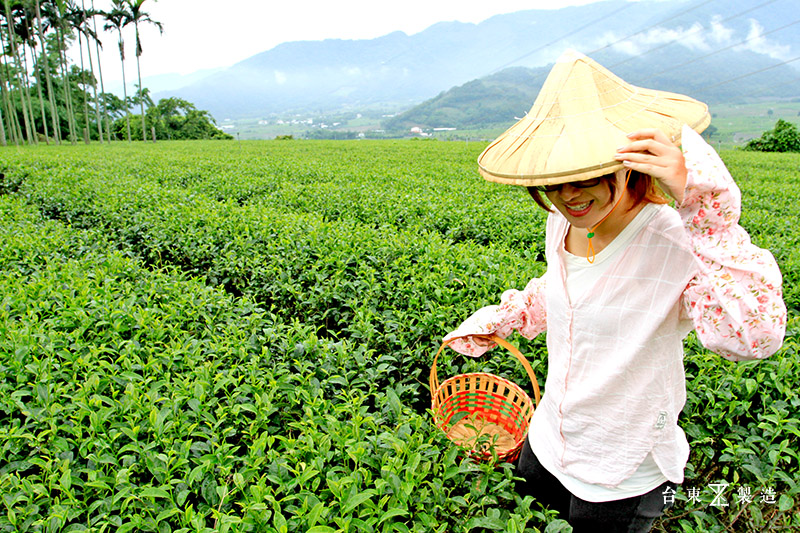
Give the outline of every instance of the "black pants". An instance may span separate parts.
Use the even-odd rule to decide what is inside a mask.
[[[541,464],[532,451],[526,438],[517,466],[517,475],[525,480],[517,483],[517,492],[523,495],[531,495],[543,505],[559,512],[562,518],[567,520],[573,528],[575,533],[586,532],[622,533],[649,532],[653,523],[671,504],[665,504],[663,492],[668,486],[675,491],[676,485],[669,481],[644,495],[607,502],[588,502],[573,495],[551,474]]]

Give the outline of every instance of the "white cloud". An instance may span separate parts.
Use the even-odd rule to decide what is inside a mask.
[[[709,52],[732,46],[737,42],[746,41],[740,45],[733,48],[736,50],[746,50],[767,55],[775,59],[786,60],[791,56],[791,47],[766,38],[764,34],[764,29],[755,19],[750,19],[750,28],[747,36],[737,35],[734,29],[724,25],[720,15],[714,15],[707,25],[696,23],[687,28],[654,28],[646,32],[624,39],[610,32],[604,34],[600,41],[600,46],[611,45],[614,50],[629,55],[639,55],[665,44],[675,43],[696,51]]]
[[[722,23],[722,18],[720,15],[716,15],[711,19],[710,26],[711,30],[709,36],[710,40],[716,43],[723,44],[727,44],[731,42],[734,33],[733,29],[725,27]]]
[[[654,28],[642,33],[637,34],[627,39],[620,40],[620,38],[612,33],[608,33],[603,36],[601,45],[613,44],[612,48],[617,51],[631,55],[638,55],[661,45],[674,42],[694,50],[708,51],[710,47],[705,39],[702,24],[694,23],[690,28],[681,27],[675,28]]]
[[[747,41],[736,49],[743,49],[758,53],[767,55],[773,58],[781,60],[785,60],[791,58],[791,47],[787,45],[780,45],[776,42],[765,38],[763,34],[763,28],[755,19],[750,19],[750,29],[747,37]]]

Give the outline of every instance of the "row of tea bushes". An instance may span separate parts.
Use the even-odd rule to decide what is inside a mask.
[[[149,183],[182,190],[188,195],[199,193],[215,200],[262,204],[274,211],[315,214],[326,220],[352,220],[372,227],[387,226],[403,229],[434,231],[453,242],[465,241],[533,249],[542,241],[544,212],[534,205],[523,189],[503,188],[485,182],[475,175],[472,163],[476,158],[475,145],[449,145],[441,142],[415,146],[405,143],[379,142],[370,150],[352,150],[337,142],[315,142],[271,147],[268,155],[255,144],[242,144],[233,149],[212,143],[203,144],[203,156],[179,146],[142,147],[143,152],[127,150],[120,146],[106,147],[107,154],[101,159],[90,160],[83,149],[67,155],[23,154],[31,159],[24,163],[46,173],[51,169],[90,173],[102,181],[127,176],[139,183]]]
[[[210,285],[221,286],[234,295],[249,295],[285,321],[298,320],[315,326],[320,336],[350,340],[396,359],[403,368],[392,379],[410,371],[426,372],[437,340],[475,309],[492,302],[508,287],[524,285],[528,278],[542,274],[544,264],[534,260],[535,251],[519,251],[467,242],[454,244],[435,232],[381,226],[376,228],[350,220],[327,221],[312,213],[288,213],[258,204],[241,205],[232,201],[217,201],[201,194],[162,186],[130,176],[96,176],[90,170],[67,167],[30,170],[18,193],[37,206],[44,215],[81,228],[91,228],[107,234],[120,246],[135,253],[154,266],[170,265],[206,279]]]
[[[424,416],[402,405],[403,385],[376,387],[382,369],[367,350],[350,342],[319,339],[308,325],[282,322],[247,297],[236,298],[172,269],[145,269],[134,256],[115,250],[101,231],[72,228],[40,218],[36,210],[16,199],[0,196],[0,451],[0,531],[257,531],[261,532],[310,531],[474,531],[482,527],[498,531],[530,531],[531,519],[542,525],[553,520],[514,494],[510,470],[465,463]]]
[[[725,154],[725,161],[742,190],[742,212],[741,223],[748,231],[754,243],[771,251],[775,257],[784,276],[784,298],[791,315],[797,316],[800,312],[800,283],[795,282],[800,271],[800,232],[797,225],[797,192],[800,185],[800,154],[792,153],[770,154],[756,154],[751,152],[735,151]]]

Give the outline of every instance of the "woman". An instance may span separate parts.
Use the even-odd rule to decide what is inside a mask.
[[[585,56],[569,50],[554,66],[529,114],[489,146],[479,158],[480,173],[489,180],[525,186],[537,202],[549,211],[546,235],[547,272],[520,290],[505,291],[499,304],[480,309],[444,339],[458,352],[478,357],[493,346],[487,335],[507,336],[516,330],[528,339],[547,331],[548,372],[543,399],[534,413],[518,465],[521,491],[558,510],[577,531],[648,531],[682,480],[690,448],[677,420],[686,399],[681,340],[693,329],[705,347],[731,360],[768,357],[781,346],[787,315],[781,292],[781,275],[771,254],[752,245],[746,232],[738,225],[740,193],[717,154],[698,135],[710,122],[706,105],[685,96],[633,87]],[[672,141],[681,137],[681,149]]]

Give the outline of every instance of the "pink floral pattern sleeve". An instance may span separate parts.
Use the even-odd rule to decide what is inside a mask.
[[[782,279],[780,271],[771,253],[752,244],[749,235],[739,224],[741,194],[717,153],[692,129],[684,127],[682,135],[683,149],[688,174],[684,200],[678,209],[688,233],[693,250],[700,263],[700,273],[688,285],[683,298],[683,316],[691,319],[699,339],[706,348],[731,360],[767,358],[780,348],[785,333],[786,309],[782,296]]]
[[[502,338],[509,336],[515,330],[527,338],[533,338],[546,329],[546,316],[544,296],[545,276],[532,279],[522,291],[513,289],[503,292],[500,305],[492,305],[479,309],[456,329],[445,337],[444,341],[451,341],[450,347],[462,354],[478,357],[497,345],[482,336],[495,334]]]

